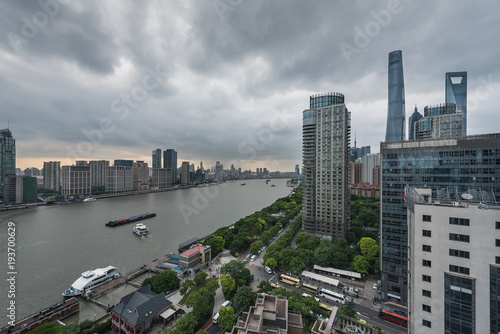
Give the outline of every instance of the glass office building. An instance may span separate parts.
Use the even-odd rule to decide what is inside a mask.
[[[177,174],[177,152],[173,149],[168,149],[163,152],[163,168],[168,169],[170,169],[171,173],[171,178],[172,184],[176,184]]]
[[[381,256],[382,288],[381,296],[384,301],[391,300],[406,305],[408,301],[407,282],[407,260],[408,234],[406,206],[404,196],[404,186],[431,188],[433,197],[437,197],[439,192],[445,192],[449,198],[458,198],[470,188],[483,189],[485,200],[500,200],[500,134],[488,134],[451,139],[433,140],[421,140],[386,143],[381,143],[382,169],[381,208]]]
[[[416,105],[413,113],[409,118],[409,119],[408,140],[412,140],[416,139],[415,134],[415,123],[420,120],[423,116],[418,112],[417,107]]]
[[[350,140],[350,114],[344,103],[344,95],[337,93],[328,93],[310,96],[310,109],[303,110],[303,229],[307,234],[329,239],[345,238],[349,225],[349,171],[348,164]]]
[[[452,103],[456,104],[456,109],[463,114],[464,125],[463,130],[465,135],[467,135],[467,74],[466,70],[461,72],[447,72],[445,75],[445,103]]]
[[[398,50],[389,53],[388,66],[388,107],[386,133],[385,142],[391,142],[404,140],[406,139],[405,128],[405,104],[404,81],[403,71],[402,52]]]

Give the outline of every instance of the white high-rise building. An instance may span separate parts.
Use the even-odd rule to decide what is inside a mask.
[[[500,333],[500,206],[478,202],[489,193],[473,190],[461,196],[464,200],[460,202],[446,198],[440,200],[432,197],[431,189],[415,189],[410,187],[405,190],[408,209],[408,249],[409,333]]]

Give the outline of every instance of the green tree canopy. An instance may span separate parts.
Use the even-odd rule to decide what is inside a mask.
[[[220,280],[221,285],[224,295],[226,298],[232,295],[236,289],[236,283],[234,279],[229,275],[221,275]]]
[[[184,296],[187,292],[188,290],[194,286],[194,281],[189,279],[186,279],[182,285],[181,289],[179,291],[182,296]]]
[[[369,263],[365,257],[361,255],[356,255],[354,258],[352,263],[351,264],[352,268],[359,273],[366,274],[370,273],[369,272],[370,267]]]
[[[211,246],[212,252],[212,256],[214,256],[220,253],[223,249],[225,245],[225,239],[221,236],[212,236],[205,240],[204,245],[206,245]]]
[[[241,286],[237,291],[234,300],[236,309],[241,310],[245,310],[246,312],[250,306],[254,305],[257,297],[257,293],[252,290],[249,286]]]
[[[145,282],[149,282],[152,291],[156,293],[166,292],[179,288],[180,284],[180,280],[178,277],[176,272],[172,270],[166,270],[161,273],[155,275],[148,280],[147,278],[143,283],[143,286],[148,284]]]
[[[226,307],[221,307],[219,310],[219,315],[218,322],[222,328],[223,328],[232,324],[234,317],[234,309],[230,306]]]
[[[258,288],[262,291],[267,293],[268,292],[272,290],[273,288],[270,283],[266,280],[264,280],[259,283]]]
[[[197,286],[201,286],[205,283],[206,277],[207,279],[208,274],[202,271],[195,275],[194,280],[194,284]]]

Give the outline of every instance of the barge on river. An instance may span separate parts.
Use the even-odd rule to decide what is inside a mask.
[[[114,220],[107,223],[104,225],[112,227],[129,223],[139,221],[144,219],[151,218],[156,216],[156,213],[147,213],[135,216],[134,216],[127,218]]]

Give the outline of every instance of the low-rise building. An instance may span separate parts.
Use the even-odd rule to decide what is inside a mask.
[[[113,308],[111,313],[112,323],[112,329],[121,333],[131,334],[144,333],[153,326],[156,322],[161,321],[160,315],[168,309],[169,309],[172,303],[166,298],[164,293],[157,294],[151,291],[150,286],[146,285],[138,290],[122,298],[118,304]]]
[[[255,306],[251,306],[248,312],[244,312],[239,318],[236,324],[229,333],[234,334],[301,334],[303,329],[302,314],[288,310],[288,300],[284,299],[280,299],[276,296],[259,293],[256,301]]]
[[[198,244],[183,252],[179,256],[179,263],[181,267],[186,268],[191,268],[195,267],[200,264],[207,263],[211,260],[211,246],[205,246]]]

